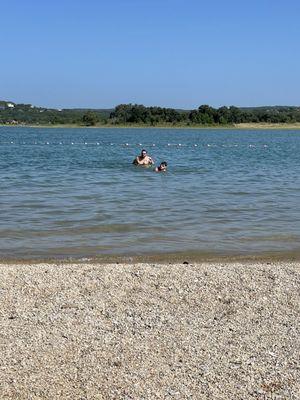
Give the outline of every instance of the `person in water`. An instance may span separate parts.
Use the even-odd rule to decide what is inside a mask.
[[[141,155],[136,157],[133,162],[134,165],[142,165],[146,166],[149,165],[153,165],[154,163],[153,159],[148,155],[146,150],[144,148],[141,152]]]
[[[157,167],[155,168],[155,172],[166,172],[167,170],[167,162],[163,161],[165,162],[161,162],[161,164]]]

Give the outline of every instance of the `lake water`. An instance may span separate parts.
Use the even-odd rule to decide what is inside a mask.
[[[138,255],[188,252],[199,255],[209,253],[219,255],[242,254],[258,254],[268,252],[292,252],[300,250],[300,131],[284,130],[263,131],[158,129],[56,129],[0,127],[0,258],[5,259],[13,258],[100,257],[115,255]],[[152,169],[132,166],[132,160],[145,147],[157,163],[166,159],[170,168],[167,173],[154,173]]]

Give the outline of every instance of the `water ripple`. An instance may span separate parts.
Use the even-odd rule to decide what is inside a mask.
[[[54,129],[56,130],[0,127],[0,253],[1,257],[16,256],[79,256],[109,254],[136,254],[186,251],[239,252],[282,251],[299,249],[300,223],[300,131],[259,131],[143,129],[139,130],[121,129]],[[168,160],[169,170],[167,174],[155,174],[152,168],[136,168],[131,161],[140,151],[145,146],[157,162]]]

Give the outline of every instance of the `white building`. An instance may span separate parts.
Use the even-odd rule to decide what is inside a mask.
[[[12,103],[7,103],[7,107],[12,108],[14,108],[16,106]]]

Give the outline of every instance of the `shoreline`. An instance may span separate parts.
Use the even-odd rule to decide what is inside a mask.
[[[110,400],[117,399],[188,399],[193,398],[226,400],[235,398],[244,399],[297,399],[300,392],[300,371],[298,365],[299,334],[300,262],[247,263],[239,262],[232,263],[162,264],[154,263],[127,264],[58,264],[46,264],[0,265],[1,295],[0,301],[1,337],[0,349],[2,362],[0,373],[0,393],[3,398],[60,399],[64,400],[82,398]]]
[[[184,129],[189,130],[265,130],[300,130],[300,123],[288,124],[277,123],[279,124],[271,123],[242,123],[240,124],[226,125],[222,126],[218,125],[217,126],[211,125],[194,125],[190,126],[186,125],[159,125],[155,126],[141,125],[106,125],[84,126],[75,124],[49,125],[22,125],[4,124],[0,124],[0,127],[29,128],[39,128],[43,129],[47,128],[52,129],[116,129],[169,129],[180,130]]]
[[[270,251],[250,253],[222,253],[187,251],[181,251],[170,253],[148,253],[136,255],[137,254],[110,254],[97,256],[88,254],[77,256],[68,255],[54,256],[21,256],[17,257],[11,256],[0,256],[0,264],[10,264],[20,265],[29,263],[33,265],[46,263],[52,265],[59,263],[66,265],[75,263],[82,264],[87,263],[92,265],[99,264],[106,264],[125,263],[129,264],[144,263],[162,263],[177,264],[185,261],[195,263],[218,263],[225,262],[231,264],[237,262],[249,263],[250,262],[300,262],[300,249],[296,250],[278,251]]]

